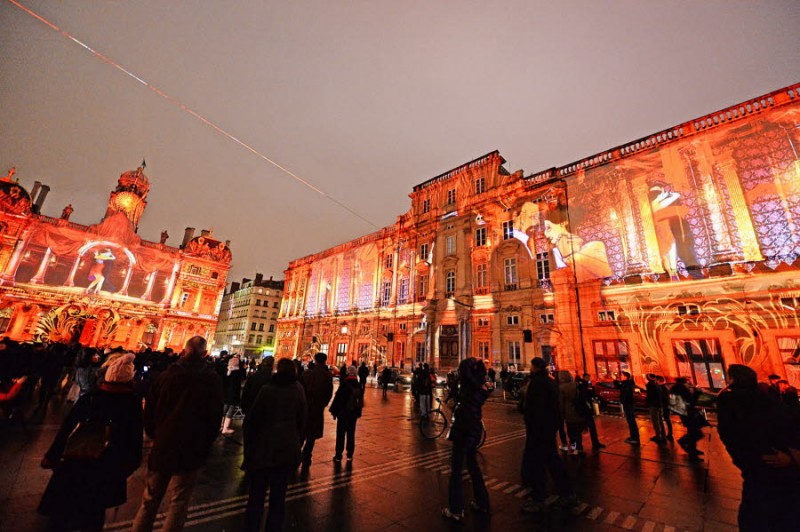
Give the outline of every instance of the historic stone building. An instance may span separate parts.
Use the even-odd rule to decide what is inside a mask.
[[[464,356],[478,356],[494,363],[527,367],[532,357],[541,356],[562,369],[587,371],[604,380],[625,369],[639,377],[646,372],[688,376],[701,386],[723,387],[728,364],[744,362],[760,372],[786,375],[797,385],[800,378],[800,164],[800,93],[791,86],[568,164],[533,174],[506,171],[503,158],[495,151],[417,185],[411,193],[411,209],[390,226],[350,242],[289,263],[279,328],[279,356],[305,356],[321,348],[338,363],[355,357],[398,365],[427,360],[438,368],[454,367]]]
[[[264,279],[262,273],[256,273],[254,279],[245,278],[240,282],[233,282],[225,292],[220,309],[214,344],[214,351],[226,350],[231,353],[242,354],[251,358],[258,358],[274,354],[276,331],[280,302],[282,298],[284,284],[281,280]]]
[[[72,205],[65,207],[59,219],[39,214],[48,188],[37,182],[30,195],[14,177],[14,169],[0,183],[0,334],[21,341],[80,341],[84,346],[121,346],[134,350],[146,347],[181,349],[188,338],[197,334],[211,340],[231,260],[228,242],[219,242],[205,229],[195,238],[193,228],[187,228],[180,248],[167,245],[168,234],[164,231],[159,242],[146,241],[138,235],[138,224],[146,206],[151,183],[141,168],[121,174],[116,188],[111,192],[105,215],[98,224],[87,226],[71,222]]]

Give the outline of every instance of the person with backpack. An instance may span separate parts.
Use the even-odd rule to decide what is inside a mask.
[[[353,460],[355,447],[355,436],[357,420],[361,417],[363,408],[363,392],[361,388],[355,366],[350,366],[347,370],[347,375],[339,386],[331,404],[329,411],[337,422],[334,462],[341,462],[346,439],[347,461]]]
[[[134,371],[134,354],[128,353],[111,358],[105,370],[105,378],[95,391],[80,397],[68,415],[41,463],[42,468],[53,469],[53,474],[42,497],[38,510],[41,514],[49,516],[52,530],[102,531],[104,525],[106,508],[123,505],[127,500],[127,478],[139,467],[142,457],[143,431],[142,399],[134,393],[133,383]]]

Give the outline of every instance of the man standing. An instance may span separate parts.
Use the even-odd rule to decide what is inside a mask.
[[[573,506],[576,502],[576,497],[568,478],[565,467],[558,453],[555,437],[558,428],[563,422],[559,413],[559,393],[558,386],[547,374],[545,360],[537,357],[531,361],[531,374],[524,406],[524,414],[526,430],[526,441],[522,465],[523,480],[532,488],[530,499],[523,505],[522,510],[527,513],[538,513],[544,511],[547,484],[548,471],[560,495],[559,504],[563,506]]]
[[[625,418],[629,429],[629,437],[624,442],[634,445],[640,445],[639,430],[636,422],[635,407],[635,385],[629,372],[623,371],[620,379],[615,382],[620,391],[620,403],[623,409]]]
[[[646,402],[655,434],[651,439],[660,445],[666,443],[666,435],[664,430],[663,415],[663,407],[664,399],[662,395],[662,388],[658,385],[656,375],[652,374],[647,374],[646,395]]]
[[[306,428],[306,438],[302,453],[302,463],[304,467],[310,466],[315,441],[323,436],[324,422],[324,411],[332,397],[333,391],[332,377],[325,363],[327,358],[326,353],[318,352],[314,357],[315,362],[314,368],[304,373],[301,382],[305,392],[308,411],[308,418]],[[344,373],[339,379],[344,380]]]
[[[223,410],[223,393],[221,379],[210,365],[206,363],[206,339],[196,335],[188,341],[180,359],[161,374],[150,390],[144,410],[144,427],[153,444],[148,463],[148,470],[142,502],[134,520],[132,532],[151,531],[160,504],[170,483],[173,491],[163,528],[164,531],[182,531],[187,514],[192,491],[196,483],[199,469],[205,464],[211,445],[218,436]]]
[[[364,393],[366,386],[368,376],[370,372],[365,362],[362,361],[361,365],[358,369],[358,379],[362,394]]]
[[[594,402],[596,395],[591,379],[591,375],[585,372],[582,379],[577,383],[579,395],[582,401],[589,406],[589,411],[586,417],[586,424],[589,430],[593,451],[599,451],[607,446],[599,441],[593,410],[591,406]]]
[[[388,386],[392,376],[392,370],[388,365],[384,367],[384,368],[381,374],[382,396],[385,400],[387,397]]]

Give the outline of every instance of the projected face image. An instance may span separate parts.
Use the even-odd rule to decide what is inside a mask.
[[[544,226],[544,234],[547,239],[554,245],[558,245],[560,240],[565,236],[567,236],[569,233],[566,228],[566,223],[562,224],[558,224],[545,219]]]

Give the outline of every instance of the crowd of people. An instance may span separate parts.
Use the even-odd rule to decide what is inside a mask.
[[[106,509],[127,502],[127,478],[141,466],[144,433],[152,442],[142,497],[131,530],[151,531],[166,491],[171,488],[163,530],[182,530],[186,520],[192,493],[215,439],[235,433],[232,420],[242,418],[243,463],[249,484],[244,530],[261,531],[265,500],[269,491],[266,531],[282,530],[288,481],[294,469],[311,467],[315,442],[323,436],[327,411],[336,425],[334,463],[353,459],[356,448],[356,426],[363,413],[367,376],[379,372],[363,363],[341,367],[336,393],[326,354],[318,352],[306,368],[297,360],[264,358],[259,365],[226,353],[210,361],[203,337],[189,339],[182,353],[147,351],[136,353],[52,344],[20,344],[6,339],[0,342],[0,406],[8,423],[26,411],[43,412],[54,395],[62,392],[74,403],[40,464],[53,472],[38,509],[50,519],[53,530],[103,530]],[[738,523],[743,530],[800,530],[800,522],[792,504],[800,490],[800,404],[796,390],[775,374],[767,383],[759,383],[755,371],[744,365],[731,365],[728,369],[729,385],[718,396],[718,433],[736,465],[742,471],[743,491]],[[589,374],[554,371],[540,358],[533,358],[521,395],[520,408],[527,431],[521,466],[522,482],[531,489],[521,511],[537,514],[546,511],[548,476],[558,493],[556,508],[570,509],[579,503],[559,449],[568,455],[584,455],[583,435],[588,431],[595,453],[606,446],[599,439],[594,419],[598,397]],[[448,504],[441,510],[444,518],[460,523],[467,509],[489,516],[492,508],[477,457],[483,429],[482,411],[497,375],[480,360],[468,358],[446,377],[448,398],[454,401],[453,423],[447,437],[452,443]],[[664,445],[673,440],[672,416],[678,416],[687,433],[677,440],[692,463],[703,461],[696,445],[707,422],[698,404],[699,392],[684,378],[668,386],[664,377],[646,374],[645,401],[656,444]],[[626,443],[639,446],[641,430],[636,417],[636,388],[630,373],[622,372],[616,381],[621,407],[630,430]],[[413,371],[412,388],[422,417],[428,414],[437,376],[426,363]],[[466,505],[461,473],[465,465],[470,477],[474,499]],[[381,375],[385,390],[392,371],[385,367]]]

